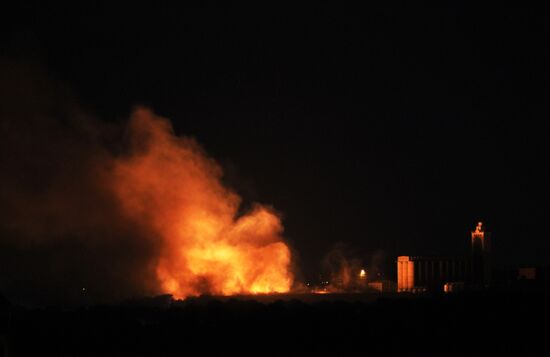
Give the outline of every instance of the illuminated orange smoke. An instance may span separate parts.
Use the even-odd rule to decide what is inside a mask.
[[[159,256],[156,262],[156,274],[163,292],[172,294],[178,298],[205,293],[227,295],[246,293],[288,292],[294,279],[290,271],[291,253],[281,236],[283,229],[279,217],[269,208],[257,204],[248,214],[238,217],[237,213],[240,203],[240,197],[220,183],[222,173],[220,167],[203,152],[201,148],[193,139],[175,136],[169,121],[155,115],[147,109],[139,108],[133,113],[129,124],[130,154],[114,162],[114,190],[127,216],[145,223],[153,231],[160,243]]]

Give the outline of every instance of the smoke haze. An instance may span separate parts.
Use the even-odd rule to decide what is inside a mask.
[[[181,297],[206,293],[222,294],[287,291],[292,283],[290,251],[282,239],[282,225],[277,214],[269,207],[256,205],[248,215],[237,217],[240,196],[221,185],[222,170],[193,139],[175,137],[169,121],[142,107],[135,109],[129,122],[118,125],[97,120],[83,111],[69,91],[60,83],[47,77],[40,68],[1,60],[0,65],[0,247],[0,292],[15,300],[30,304],[64,302],[109,301],[135,296],[168,293]]]

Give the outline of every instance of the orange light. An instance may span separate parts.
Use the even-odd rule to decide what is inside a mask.
[[[133,145],[130,154],[115,161],[110,183],[126,215],[150,229],[157,240],[154,244],[159,251],[155,269],[161,292],[171,294],[177,298],[203,294],[218,294],[225,295],[288,292],[293,282],[293,276],[290,270],[291,254],[282,237],[283,227],[279,217],[271,208],[256,204],[248,214],[238,216],[241,197],[221,184],[222,170],[202,149],[193,139],[174,136],[170,121],[156,116],[146,109],[138,109],[133,113],[129,126],[130,139]]]
[[[316,288],[318,289],[313,289],[312,292],[314,294],[327,294],[330,292],[326,289],[328,288]]]

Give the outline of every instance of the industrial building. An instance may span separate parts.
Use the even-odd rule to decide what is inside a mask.
[[[465,283],[471,286],[486,286],[490,283],[491,273],[490,246],[490,233],[486,232],[482,222],[479,222],[474,231],[471,232],[471,255],[468,257],[440,257],[418,256],[399,256],[397,260],[397,288],[398,292],[450,291],[456,286],[464,286]]]
[[[411,292],[431,291],[438,290],[446,283],[451,282],[461,282],[470,280],[472,273],[472,266],[468,259],[460,258],[405,256],[400,256],[397,261],[398,283],[398,291],[402,292],[406,291]]]

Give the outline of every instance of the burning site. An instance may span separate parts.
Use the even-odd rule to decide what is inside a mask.
[[[457,3],[446,9],[383,7],[353,9],[335,4],[310,6],[255,3],[245,8],[185,2],[175,4],[74,2],[70,6],[47,2],[16,1],[0,22],[0,357],[48,355],[70,356],[139,355],[160,356],[196,353],[203,355],[465,355],[544,351],[545,329],[550,286],[549,189],[547,106],[548,21],[543,11],[496,6],[488,10]]]
[[[30,303],[101,301],[113,301],[138,296],[170,295],[175,299],[204,295],[221,296],[292,293],[303,294],[363,292],[367,287],[367,277],[358,260],[345,257],[339,250],[329,251],[319,271],[327,273],[320,282],[299,281],[295,277],[300,270],[285,239],[281,215],[273,206],[250,202],[245,208],[239,194],[224,183],[223,169],[192,136],[176,135],[170,120],[143,106],[136,106],[128,117],[116,123],[107,123],[84,113],[77,105],[67,105],[65,95],[56,89],[57,84],[33,67],[5,63],[4,68],[12,67],[5,77],[14,84],[21,85],[35,97],[43,96],[48,90],[48,101],[24,108],[29,95],[4,89],[4,96],[13,98],[4,105],[2,140],[3,151],[11,154],[3,158],[2,195],[3,228],[7,238],[3,243],[8,269],[18,269],[22,279],[4,277],[6,285],[15,290],[15,296]],[[65,262],[41,269],[51,260]],[[60,111],[53,114],[48,111],[50,106],[58,106]],[[37,86],[35,82],[42,82],[46,89]],[[36,259],[33,265],[24,259]]]
[[[132,115],[128,127],[130,139],[129,153],[113,161],[112,172],[108,172],[108,183],[123,211],[132,220],[148,224],[150,229],[159,240],[159,253],[155,267],[160,292],[171,294],[177,299],[204,294],[225,295],[288,292],[293,284],[291,253],[282,236],[283,228],[280,218],[272,208],[256,204],[246,213],[238,215],[241,198],[221,183],[222,171],[216,162],[205,154],[199,144],[191,138],[176,137],[168,120],[157,116],[147,109],[139,108]]]
[[[40,145],[49,145],[39,141],[20,149],[20,137],[8,138],[20,124],[14,122],[20,118],[8,118],[2,122],[13,130],[6,134],[4,143],[9,151],[24,150],[43,151],[44,157],[3,172],[4,187],[11,184],[10,190],[4,190],[4,212],[10,219],[4,223],[22,240],[11,244],[27,244],[37,250],[49,249],[60,241],[69,240],[86,244],[80,239],[93,239],[103,248],[103,263],[117,270],[123,263],[113,253],[113,247],[128,245],[128,254],[134,254],[135,247],[148,247],[138,258],[142,266],[133,270],[132,266],[122,267],[129,276],[125,278],[117,272],[106,272],[117,276],[96,276],[95,279],[128,279],[137,284],[134,288],[143,293],[169,294],[178,299],[206,294],[217,295],[282,293],[291,290],[294,280],[291,251],[283,237],[283,225],[280,217],[273,207],[254,203],[243,212],[239,195],[222,183],[223,170],[193,138],[175,135],[169,120],[158,116],[145,107],[137,107],[123,127],[124,144],[116,154],[97,143],[83,147],[71,147],[78,138],[68,130],[57,132],[61,140],[52,151]],[[32,170],[44,164],[43,159],[59,166],[42,177],[52,185],[31,193],[34,178],[23,177],[23,182],[18,180],[18,175],[32,175]],[[18,158],[6,158],[6,166],[22,164]],[[72,113],[71,125],[83,119],[80,113]],[[69,274],[73,266],[68,265],[55,274]],[[94,295],[94,282],[88,282],[88,292]],[[68,159],[70,173],[56,171],[66,167]],[[19,133],[31,142],[33,134]],[[90,191],[87,195],[79,196],[78,189]],[[59,118],[50,118],[52,124],[59,125]],[[79,276],[85,289],[86,280]],[[98,125],[91,120],[85,125]],[[66,177],[76,172],[79,177]],[[32,205],[32,211],[22,211]],[[83,180],[72,184],[71,179]]]

